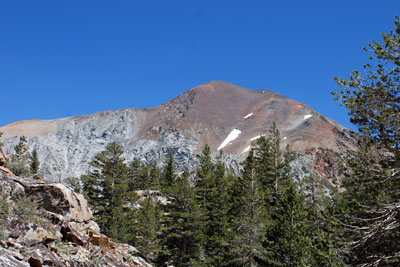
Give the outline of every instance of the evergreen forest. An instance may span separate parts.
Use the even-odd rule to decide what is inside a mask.
[[[157,266],[374,266],[400,266],[400,144],[400,23],[396,17],[395,30],[383,35],[383,43],[375,41],[364,49],[370,54],[370,62],[364,65],[361,71],[353,71],[348,78],[335,78],[340,88],[332,93],[337,101],[348,109],[352,121],[359,129],[359,150],[347,159],[345,176],[341,180],[341,184],[330,190],[323,189],[320,177],[313,176],[300,180],[292,174],[290,163],[295,155],[289,148],[281,148],[279,131],[274,124],[270,126],[269,135],[255,141],[244,162],[240,174],[233,173],[219,157],[212,159],[210,146],[206,145],[201,153],[200,165],[195,173],[176,173],[172,151],[167,154],[162,171],[154,165],[144,165],[138,160],[127,163],[122,156],[124,152],[117,143],[110,143],[105,150],[97,155],[90,164],[93,170],[72,185],[85,194],[94,212],[95,218],[106,235],[118,241],[131,244],[138,248],[148,260]]]
[[[177,173],[172,151],[168,151],[162,170],[154,164],[146,165],[139,160],[128,162],[123,158],[124,152],[117,143],[112,142],[90,162],[90,172],[79,178],[66,179],[75,191],[85,194],[96,220],[104,234],[116,241],[130,244],[136,247],[148,261],[157,266],[400,266],[400,48],[400,18],[396,17],[394,31],[382,34],[383,42],[374,41],[365,49],[369,55],[369,61],[361,69],[351,72],[348,78],[335,78],[339,88],[332,93],[336,101],[348,110],[351,120],[359,129],[359,149],[346,159],[344,177],[337,177],[341,182],[331,188],[324,187],[322,178],[314,175],[301,179],[293,172],[290,164],[297,155],[288,147],[282,148],[279,130],[274,123],[268,126],[269,134],[254,141],[239,173],[234,173],[222,160],[223,153],[213,158],[210,146],[205,145],[201,153],[199,166],[194,173]],[[17,176],[38,175],[39,166],[36,150],[27,155],[26,140],[21,138],[9,167]]]

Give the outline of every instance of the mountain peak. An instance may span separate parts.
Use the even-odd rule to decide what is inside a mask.
[[[209,90],[213,92],[227,92],[232,91],[230,92],[237,91],[246,91],[251,90],[228,82],[222,81],[213,80],[209,82],[195,87],[191,89],[196,91],[199,90]]]
[[[213,80],[209,82],[204,84],[204,85],[208,85],[214,87],[239,87],[243,89],[247,90],[246,88],[238,86],[239,85],[234,84],[229,82],[216,80]]]
[[[43,176],[63,177],[78,176],[85,170],[85,163],[89,162],[96,153],[102,150],[110,141],[117,141],[124,149],[128,160],[137,159],[162,164],[164,152],[171,148],[175,153],[177,164],[190,171],[195,168],[196,156],[207,143],[214,153],[223,148],[225,154],[239,162],[245,157],[254,140],[263,135],[267,135],[271,125],[274,121],[282,136],[282,148],[289,144],[293,150],[303,153],[313,148],[325,148],[340,152],[354,149],[354,144],[348,130],[318,113],[306,105],[275,92],[264,90],[252,90],[228,82],[218,81],[211,81],[191,89],[172,100],[157,107],[148,109],[129,109],[96,113],[91,115],[47,121],[34,121],[10,125],[0,128],[4,135],[4,142],[10,154],[18,141],[18,136],[24,135],[28,137],[28,143],[34,145],[33,149],[38,149],[40,160],[46,161],[42,164]]]
[[[234,85],[234,84],[229,82],[216,80],[212,80],[204,84],[218,85],[220,84],[227,85]]]

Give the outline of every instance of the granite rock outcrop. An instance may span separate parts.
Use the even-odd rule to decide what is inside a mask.
[[[93,221],[92,214],[84,197],[74,192],[69,188],[61,184],[45,182],[27,178],[23,179],[0,171],[0,267],[19,266],[122,266],[130,267],[137,266],[151,266],[134,247],[124,244],[115,243],[108,237],[98,234],[100,230],[97,224]],[[93,242],[94,237],[101,240],[107,240],[107,242]]]

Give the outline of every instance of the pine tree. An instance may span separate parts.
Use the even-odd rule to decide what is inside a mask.
[[[240,212],[236,212],[236,217],[232,223],[233,231],[233,235],[230,242],[231,252],[231,264],[235,266],[263,266],[262,262],[266,260],[266,255],[265,250],[262,244],[264,240],[266,231],[265,222],[268,218],[264,200],[264,192],[259,178],[257,175],[256,167],[257,163],[252,150],[249,153],[244,164],[242,176],[239,176],[235,186],[239,194],[235,200],[234,205],[234,209]]]
[[[128,232],[129,232],[125,214],[125,207],[127,203],[126,197],[128,192],[127,173],[127,167],[122,156],[123,151],[119,145],[114,142],[107,145],[106,150],[96,155],[90,165],[95,168],[89,175],[82,176],[83,189],[90,205],[92,206],[96,220],[101,228],[107,236],[119,241],[126,241]]]
[[[137,159],[134,160],[130,162],[129,161],[127,173],[128,177],[128,181],[129,191],[132,191],[140,189],[139,185],[138,187],[139,174],[140,176],[139,171],[141,164],[139,160]]]
[[[37,151],[38,150],[34,149],[31,154],[30,159],[30,171],[32,175],[37,176],[39,175],[40,162],[39,161]]]
[[[267,264],[273,266],[306,266],[310,256],[310,251],[311,241],[308,235],[307,218],[307,211],[305,208],[305,201],[303,196],[297,191],[295,183],[289,180],[285,186],[268,223],[266,239],[264,246],[267,252]]]
[[[136,240],[135,245],[138,249],[145,257],[147,259],[151,261],[155,260],[157,258],[159,251],[159,232],[160,228],[159,223],[159,214],[158,203],[155,203],[151,198],[147,198],[141,203],[141,207],[136,215],[136,236],[137,236]]]
[[[271,154],[271,145],[272,147],[271,141],[263,136],[256,140],[256,145],[254,148],[254,155],[257,167],[256,168],[257,176],[261,183],[263,190],[265,193],[265,198],[266,203],[271,204],[273,203],[274,191],[274,180],[275,176],[274,169],[274,160]]]
[[[298,266],[310,264],[312,245],[308,224],[308,216],[305,198],[294,181],[291,172],[290,163],[292,159],[288,146],[283,157],[280,146],[280,134],[274,122],[270,128],[268,137],[262,137],[257,140],[254,150],[255,163],[254,167],[257,178],[261,185],[264,196],[264,206],[267,215],[265,220],[263,221],[265,234],[263,239],[264,257],[256,259],[261,266]]]
[[[67,177],[63,182],[68,186],[72,188],[74,192],[79,193],[83,193],[81,181],[81,179],[77,177]]]
[[[137,159],[129,163],[128,169],[129,185],[129,190],[143,190],[154,189],[154,187],[158,187],[160,173],[154,170],[153,168],[156,168],[154,164],[148,166],[142,163]],[[155,176],[154,178],[151,176]]]
[[[162,191],[166,192],[170,189],[176,178],[175,169],[175,162],[173,154],[171,149],[169,149],[168,152],[165,164],[164,170],[162,174],[162,179],[160,182],[160,184]]]
[[[396,222],[396,216],[400,216],[400,214],[395,208],[400,205],[398,202],[398,191],[400,188],[398,181],[390,181],[393,174],[390,170],[394,166],[388,167],[387,156],[382,154],[374,148],[367,146],[363,146],[355,157],[349,160],[348,164],[351,170],[342,181],[346,191],[339,195],[339,200],[342,208],[340,216],[342,224],[346,225],[347,233],[347,240],[351,245],[350,263],[359,264],[366,262],[372,266],[378,262],[383,265],[393,261],[396,262],[397,258],[396,253],[400,251],[400,246],[397,241],[400,237],[400,226]]]
[[[400,62],[399,58],[400,44],[400,18],[396,15],[395,30],[387,34],[382,34],[384,44],[375,41],[364,50],[374,53],[370,56],[370,63],[365,64],[363,73],[357,70],[353,71],[349,79],[335,78],[341,89],[333,93],[338,101],[348,109],[351,117],[351,122],[358,126],[362,136],[360,143],[363,147],[349,163],[350,170],[344,182],[345,191],[341,196],[340,202],[344,212],[341,222],[347,226],[348,242],[351,246],[350,263],[368,266],[398,265],[400,261],[400,224],[398,219],[400,215],[400,101]]]
[[[230,204],[229,202],[229,187],[230,185],[225,174],[225,164],[219,160],[216,165],[215,169],[211,176],[211,183],[209,186],[209,191],[207,192],[206,203],[205,216],[207,219],[205,226],[206,231],[204,232],[206,241],[205,246],[206,264],[209,266],[222,266],[226,264],[228,249],[228,228]]]
[[[4,145],[4,143],[0,142],[0,147],[1,149]],[[2,137],[3,133],[3,132],[0,131],[0,139]]]
[[[19,140],[19,142],[15,147],[14,145],[15,157],[17,157],[19,159],[26,155],[28,150],[27,145],[27,141],[25,136],[21,136]]]
[[[140,181],[139,179],[142,188],[145,190],[148,190],[150,188],[151,184],[151,178],[149,172],[149,167],[144,164],[143,163],[140,169]]]
[[[202,226],[201,231],[204,236],[204,243],[207,244],[207,234],[209,231],[209,213],[208,209],[210,206],[209,199],[213,181],[212,173],[214,168],[211,157],[211,149],[207,143],[201,153],[200,162],[200,166],[196,169],[195,186],[195,196],[199,209],[201,215],[200,219],[201,221],[200,225]],[[207,247],[204,256],[207,263],[213,259],[208,256],[209,251]]]
[[[307,224],[309,231],[309,236],[311,240],[310,257],[306,265],[313,266],[344,266],[343,257],[344,245],[340,238],[342,228],[335,216],[336,209],[335,198],[336,190],[332,190],[327,194],[326,189],[323,185],[323,179],[315,174],[311,174],[310,176],[303,178],[301,186],[306,200],[305,207],[307,214]]]
[[[222,266],[227,254],[227,232],[228,224],[229,198],[228,193],[229,187],[229,183],[225,174],[225,166],[220,159],[222,156],[222,152],[221,152],[218,163],[214,165],[211,159],[211,150],[209,146],[205,145],[200,158],[200,165],[196,172],[195,193],[202,215],[201,217],[204,228],[202,229],[205,239],[205,245],[204,250],[205,256],[205,263],[209,266]]]
[[[144,164],[140,164],[139,171],[139,175],[137,180],[135,184],[136,184],[137,188],[141,190],[147,190],[150,188],[151,184],[151,178],[149,172],[149,167]]]
[[[185,172],[182,176],[178,177],[174,180],[169,188],[168,193],[169,203],[164,208],[164,226],[161,243],[162,247],[158,261],[162,265],[185,266],[198,266],[201,260],[203,239],[201,221],[201,212],[196,200],[194,191],[189,182],[189,175]],[[168,171],[168,167],[164,170]]]
[[[281,140],[280,135],[280,133],[276,126],[275,122],[273,122],[270,130],[269,131],[269,138],[271,145],[270,149],[271,149],[270,153],[272,157],[273,163],[273,202],[277,202],[279,198],[279,183],[282,177],[281,178],[282,166],[283,168],[282,161],[282,157],[280,145]]]
[[[211,158],[211,150],[207,143],[202,151],[200,159],[200,165],[196,172],[196,179],[195,183],[196,193],[199,203],[199,205],[204,209],[207,205],[207,196],[209,191],[212,186],[212,180],[213,164]],[[207,218],[204,219],[207,220]]]
[[[14,174],[18,176],[27,177],[31,174],[29,164],[29,157],[27,143],[25,136],[21,136],[19,140],[19,143],[15,146],[14,147],[14,153],[11,157],[11,159],[8,163],[7,166]]]
[[[280,188],[280,182],[282,167],[282,156],[280,146],[280,135],[279,131],[276,127],[275,123],[273,123],[270,129],[268,138],[263,136],[258,139],[256,143],[255,152],[255,157],[257,164],[257,174],[262,183],[265,194],[267,204],[273,205],[278,201]]]
[[[301,182],[301,186],[304,192],[306,192],[306,197],[309,205],[310,205],[314,208],[321,204],[321,200],[324,196],[324,187],[323,183],[322,178],[318,176],[315,174],[310,174],[310,175],[304,178]]]
[[[160,189],[160,185],[161,173],[157,168],[156,164],[152,163],[154,164],[150,164],[150,168],[149,166],[150,172],[150,178],[151,182],[150,183],[149,189],[154,190],[158,190]]]

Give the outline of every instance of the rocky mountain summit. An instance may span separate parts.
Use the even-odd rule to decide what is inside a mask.
[[[20,136],[26,136],[31,150],[36,149],[41,163],[41,176],[46,179],[61,180],[73,176],[79,176],[87,171],[89,167],[88,162],[109,143],[115,141],[124,149],[126,160],[140,159],[144,163],[156,162],[160,168],[169,148],[173,151],[178,170],[194,171],[198,164],[199,153],[205,144],[209,144],[215,157],[219,154],[219,149],[224,151],[224,161],[235,170],[239,171],[239,163],[244,159],[254,140],[267,134],[271,124],[275,122],[281,134],[283,147],[289,144],[292,150],[297,151],[300,156],[292,165],[299,170],[301,176],[313,171],[328,178],[335,164],[327,155],[327,151],[343,154],[356,148],[355,134],[344,127],[320,114],[306,105],[275,92],[264,90],[252,90],[225,82],[213,81],[193,88],[176,98],[155,108],[143,109],[128,109],[113,111],[104,111],[89,115],[52,120],[21,121],[0,128],[4,135],[3,140],[7,153],[12,154],[13,146],[17,144]],[[302,168],[302,164],[310,165],[312,169]]]
[[[126,244],[115,243],[107,237],[97,234],[101,231],[98,226],[92,219],[92,214],[87,205],[86,199],[80,194],[74,193],[70,188],[58,183],[48,183],[26,178],[22,179],[8,174],[1,170],[0,172],[0,267],[7,267],[32,266],[36,267],[47,266],[80,266],[84,267],[97,266],[124,266],[128,267],[139,266],[152,266],[143,259],[135,248]]]

